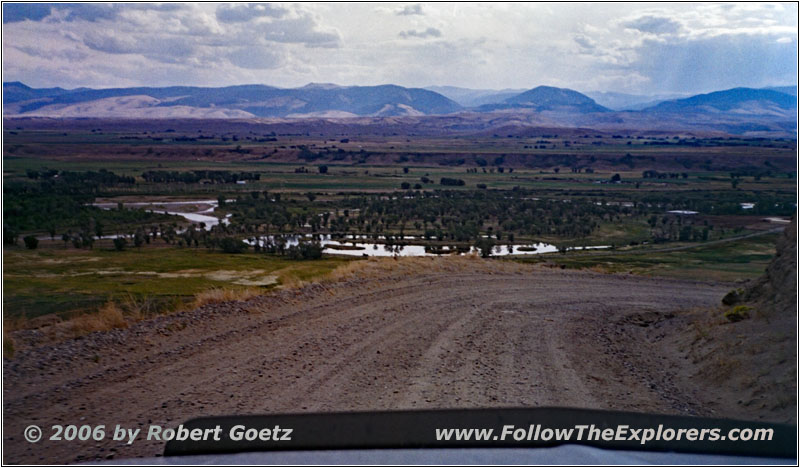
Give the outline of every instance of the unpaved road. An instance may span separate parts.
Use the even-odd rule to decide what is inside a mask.
[[[477,272],[462,268],[451,271],[388,274],[385,278],[357,278],[259,297],[248,301],[214,305],[59,344],[20,350],[13,360],[4,360],[4,463],[60,463],[161,454],[163,442],[136,441],[130,446],[117,442],[25,442],[21,434],[30,423],[44,427],[46,439],[52,424],[83,424],[145,428],[151,423],[174,426],[192,417],[210,415],[347,410],[532,406],[568,406],[682,414],[707,414],[693,388],[682,388],[669,368],[681,359],[643,341],[623,324],[643,325],[669,312],[717,304],[729,285],[534,268],[523,272]]]

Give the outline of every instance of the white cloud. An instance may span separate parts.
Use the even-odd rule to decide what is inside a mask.
[[[413,30],[402,31],[399,33],[399,37],[404,38],[427,38],[432,37],[437,38],[442,36],[442,32],[438,29],[431,27],[429,27],[423,30]]]
[[[396,14],[401,16],[420,15],[424,15],[423,8],[422,10],[422,5],[418,4],[411,5],[407,5],[400,9],[396,11]]]
[[[584,91],[603,90],[630,92],[699,92],[731,85],[754,86],[796,82],[797,32],[797,4],[734,3],[730,4],[441,3],[407,4],[342,3],[276,4],[5,4],[4,8],[3,63],[5,80],[19,80],[34,86],[114,86],[185,84],[214,86],[257,82],[280,86],[300,86],[310,81],[335,82],[343,85],[393,83],[408,86],[443,84],[480,88],[528,88],[543,84],[571,87]]]

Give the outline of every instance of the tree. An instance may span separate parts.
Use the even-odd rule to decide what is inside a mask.
[[[475,243],[475,247],[478,248],[481,257],[486,258],[492,256],[492,251],[495,244],[491,238],[484,238],[480,237]]]
[[[401,185],[401,189],[405,190],[409,190],[411,186],[410,187],[410,183],[406,182],[402,182]]]
[[[127,240],[123,237],[117,237],[113,239],[113,243],[115,250],[119,251],[123,251],[127,243]]]
[[[327,174],[328,172],[328,166],[324,165],[320,165],[318,168],[319,173],[322,174]]]
[[[3,240],[4,244],[16,245],[19,235],[17,231],[6,224],[3,227]]]
[[[316,199],[316,195],[312,192],[308,192],[306,195],[309,201],[312,202]]]
[[[610,178],[611,182],[616,183],[621,181],[621,177],[619,174],[615,174]]]
[[[38,246],[38,239],[34,236],[30,235],[24,237],[23,240],[27,249],[33,250],[37,248]]]
[[[409,172],[409,168],[407,167],[403,167],[403,172],[406,174],[410,173]]]
[[[144,243],[146,240],[146,235],[143,229],[139,228],[137,228],[134,234],[134,244],[136,248],[141,248],[141,247]]]

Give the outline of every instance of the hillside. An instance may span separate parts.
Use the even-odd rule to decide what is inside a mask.
[[[774,90],[739,88],[664,102],[639,110],[613,111],[600,105],[591,98],[574,90],[542,86],[508,96],[514,90],[495,91],[448,87],[436,88],[464,102],[502,99],[502,101],[468,108],[434,91],[393,85],[344,87],[328,83],[314,83],[298,88],[287,89],[261,85],[247,85],[218,88],[187,87],[86,89],[67,90],[60,88],[35,89],[18,82],[4,83],[4,118],[19,117],[133,119],[270,119],[271,124],[282,125],[276,119],[304,120],[308,128],[355,125],[362,132],[382,134],[386,132],[437,134],[469,133],[517,135],[530,134],[531,127],[592,129],[602,132],[664,132],[744,135],[749,137],[796,138],[797,98]]]
[[[437,93],[422,89],[405,88],[393,85],[340,87],[335,85],[308,85],[300,88],[286,89],[262,85],[248,85],[217,88],[190,87],[82,89],[68,90],[57,88],[35,90],[17,82],[3,84],[5,115],[67,117],[169,117],[177,115],[196,117],[238,118],[242,117],[389,116],[447,114],[462,109],[457,103]],[[123,110],[118,107],[120,97],[141,97],[137,102],[127,100]]]
[[[473,89],[450,86],[430,86],[425,88],[443,95],[465,107],[478,107],[482,105],[500,103],[506,99],[518,95],[526,90],[521,89],[505,89],[501,90],[483,89]]]
[[[526,109],[539,112],[546,111],[551,111],[575,113],[586,113],[609,112],[610,110],[597,104],[594,100],[585,95],[573,90],[569,89],[546,86],[540,86],[505,99],[502,103],[485,105],[478,108],[483,111],[490,111],[508,109]]]
[[[696,112],[717,113],[722,112],[755,115],[793,115],[797,108],[797,98],[788,94],[768,89],[736,88],[727,90],[692,96],[687,98],[663,102],[655,106],[645,109],[644,112]]]

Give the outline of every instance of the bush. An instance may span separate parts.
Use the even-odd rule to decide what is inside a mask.
[[[740,287],[729,292],[723,297],[722,302],[724,305],[731,306],[736,304],[741,301],[744,290]]]
[[[300,242],[298,245],[289,247],[287,250],[287,254],[290,259],[297,260],[310,260],[322,258],[323,247],[318,242]]]
[[[736,322],[750,318],[750,312],[753,311],[753,308],[745,305],[738,305],[725,312],[724,316],[731,322]]]
[[[119,251],[123,251],[126,245],[127,245],[127,241],[125,238],[121,237],[117,237],[113,239],[113,243],[115,250]]]
[[[475,246],[479,251],[481,257],[486,258],[490,257],[492,255],[492,251],[495,245],[494,241],[489,238],[480,238],[475,242]]]
[[[236,254],[244,252],[248,246],[241,240],[234,238],[230,237],[226,237],[219,240],[219,245],[223,252],[227,253]]]
[[[23,240],[25,244],[26,248],[30,249],[32,250],[37,248],[38,246],[38,239],[34,236],[29,236],[24,236]]]
[[[402,182],[401,185],[401,189],[405,190],[409,190],[411,186],[410,183],[406,182]]]
[[[464,186],[465,184],[464,180],[460,179],[450,178],[444,177],[440,179],[440,185],[451,186]]]

